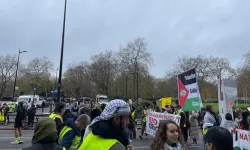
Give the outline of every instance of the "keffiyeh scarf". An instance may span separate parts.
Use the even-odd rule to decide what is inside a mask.
[[[182,148],[181,144],[177,143],[175,147],[169,146],[166,142],[164,146],[165,149],[163,150],[182,150]]]
[[[124,101],[119,99],[114,99],[116,100],[113,100],[108,103],[103,111],[100,116],[97,117],[91,122],[90,127],[97,122],[105,120],[108,120],[114,117],[128,115],[130,112],[130,108],[128,104]]]

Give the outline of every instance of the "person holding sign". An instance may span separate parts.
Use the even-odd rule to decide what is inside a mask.
[[[174,121],[170,120],[161,120],[157,131],[156,132],[155,137],[151,146],[151,149],[154,150],[186,150],[188,149],[182,136],[182,135],[181,131],[179,127]]]

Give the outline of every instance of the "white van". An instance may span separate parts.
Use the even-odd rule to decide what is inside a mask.
[[[109,101],[107,96],[106,95],[98,94],[100,95],[96,95],[96,103],[103,104],[101,103],[107,104]]]
[[[43,99],[40,99],[39,95],[34,95],[36,96],[30,95],[21,95],[23,96],[19,96],[16,102],[17,105],[19,102],[23,102],[23,101],[27,103],[28,103],[28,107],[30,108],[34,97],[34,102],[35,108],[38,104],[42,103]]]

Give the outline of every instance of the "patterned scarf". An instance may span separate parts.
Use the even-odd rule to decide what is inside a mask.
[[[182,150],[182,147],[180,143],[177,143],[175,147],[169,146],[166,142],[164,146],[165,149],[163,150]]]
[[[128,104],[124,101],[119,99],[114,99],[116,100],[113,100],[108,103],[103,111],[100,116],[97,117],[91,122],[90,127],[94,124],[100,121],[108,120],[114,117],[120,116],[129,115],[130,111],[130,108]]]

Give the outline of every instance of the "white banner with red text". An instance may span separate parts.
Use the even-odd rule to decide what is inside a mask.
[[[234,146],[234,150],[250,150],[250,131],[238,129],[231,129],[231,130],[233,137]]]
[[[170,120],[168,119],[175,121],[179,126],[180,120],[181,117],[179,115],[175,115],[167,113],[162,113],[150,111],[148,111],[146,117],[146,133],[150,135],[155,136],[156,131],[158,128],[159,124],[161,120]]]

